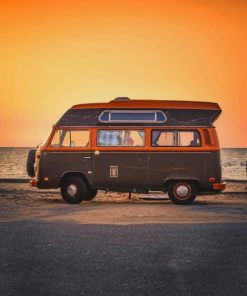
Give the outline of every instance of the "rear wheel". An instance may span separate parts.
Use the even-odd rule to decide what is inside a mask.
[[[84,200],[87,200],[88,192],[87,186],[83,180],[80,177],[76,176],[71,176],[62,183],[61,189],[61,193],[63,198],[67,203],[72,204],[76,204],[80,203]]]
[[[88,190],[88,193],[86,198],[84,199],[87,201],[91,201],[97,194],[97,189],[90,189],[92,190]]]
[[[189,204],[193,203],[193,202],[196,197],[197,191],[196,186],[193,182],[185,181],[177,181],[170,183],[170,184],[168,188],[168,193],[170,200],[176,204]]]

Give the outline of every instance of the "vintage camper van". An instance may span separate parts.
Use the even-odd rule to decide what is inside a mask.
[[[93,199],[99,190],[126,192],[145,193],[152,191],[161,191],[168,192],[169,197],[175,204],[187,204],[192,203],[197,194],[213,192],[219,192],[226,187],[221,178],[220,149],[216,131],[213,122],[220,116],[221,110],[217,103],[182,101],[143,100],[132,100],[120,97],[106,103],[82,104],[71,107],[54,126],[48,140],[36,150],[30,150],[27,165],[28,174],[33,178],[30,182],[31,186],[35,186],[41,189],[46,188],[61,188],[62,197],[66,202],[74,204]]]

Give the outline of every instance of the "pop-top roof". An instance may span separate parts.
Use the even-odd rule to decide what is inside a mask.
[[[184,101],[162,100],[133,100],[126,97],[119,97],[109,102],[103,103],[92,103],[80,104],[72,106],[71,109],[99,109],[97,108],[106,109],[117,108],[121,109],[128,108],[132,108],[139,109],[137,108],[160,109],[188,109],[193,110],[197,109],[206,110],[214,110],[221,111],[221,109],[217,103],[208,102],[192,101]]]
[[[127,125],[154,126],[212,126],[212,123],[217,119],[221,112],[220,106],[216,103],[206,102],[184,101],[149,100],[131,100],[126,97],[120,97],[107,103],[92,103],[75,105],[68,110],[56,124],[58,126],[82,126]]]

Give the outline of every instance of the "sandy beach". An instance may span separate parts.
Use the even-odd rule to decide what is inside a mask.
[[[65,203],[62,198],[59,190],[41,190],[31,187],[26,183],[0,183],[0,221],[20,221],[31,220],[54,221],[69,221],[82,224],[117,224],[121,225],[130,224],[159,223],[198,223],[221,222],[242,222],[247,221],[246,211],[247,199],[247,183],[243,182],[239,183],[228,182],[226,192],[221,194],[204,196],[198,196],[193,205],[185,206],[178,206],[173,204],[165,193],[133,194],[129,200],[127,193],[106,193],[100,190],[94,200],[89,202],[84,202],[78,205],[70,205]]]

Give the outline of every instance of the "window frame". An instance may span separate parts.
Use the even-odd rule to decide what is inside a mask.
[[[114,149],[118,148],[122,150],[123,149],[142,149],[146,148],[147,144],[147,131],[145,128],[139,129],[141,128],[126,128],[120,127],[122,128],[100,128],[96,129],[95,134],[95,144],[97,148],[104,149],[114,148]],[[143,145],[139,146],[135,146],[115,145],[99,145],[98,140],[98,133],[101,131],[140,131],[144,132],[144,134]]]
[[[191,148],[193,149],[202,147],[202,138],[200,132],[196,129],[159,129],[155,128],[157,129],[151,129],[150,140],[150,147],[155,148]],[[176,145],[159,145],[157,146],[153,145],[153,137],[152,135],[154,131],[166,132],[175,132],[175,137]],[[186,146],[178,145],[178,133],[181,132],[196,132],[198,136],[200,141],[200,145],[196,146]]]

